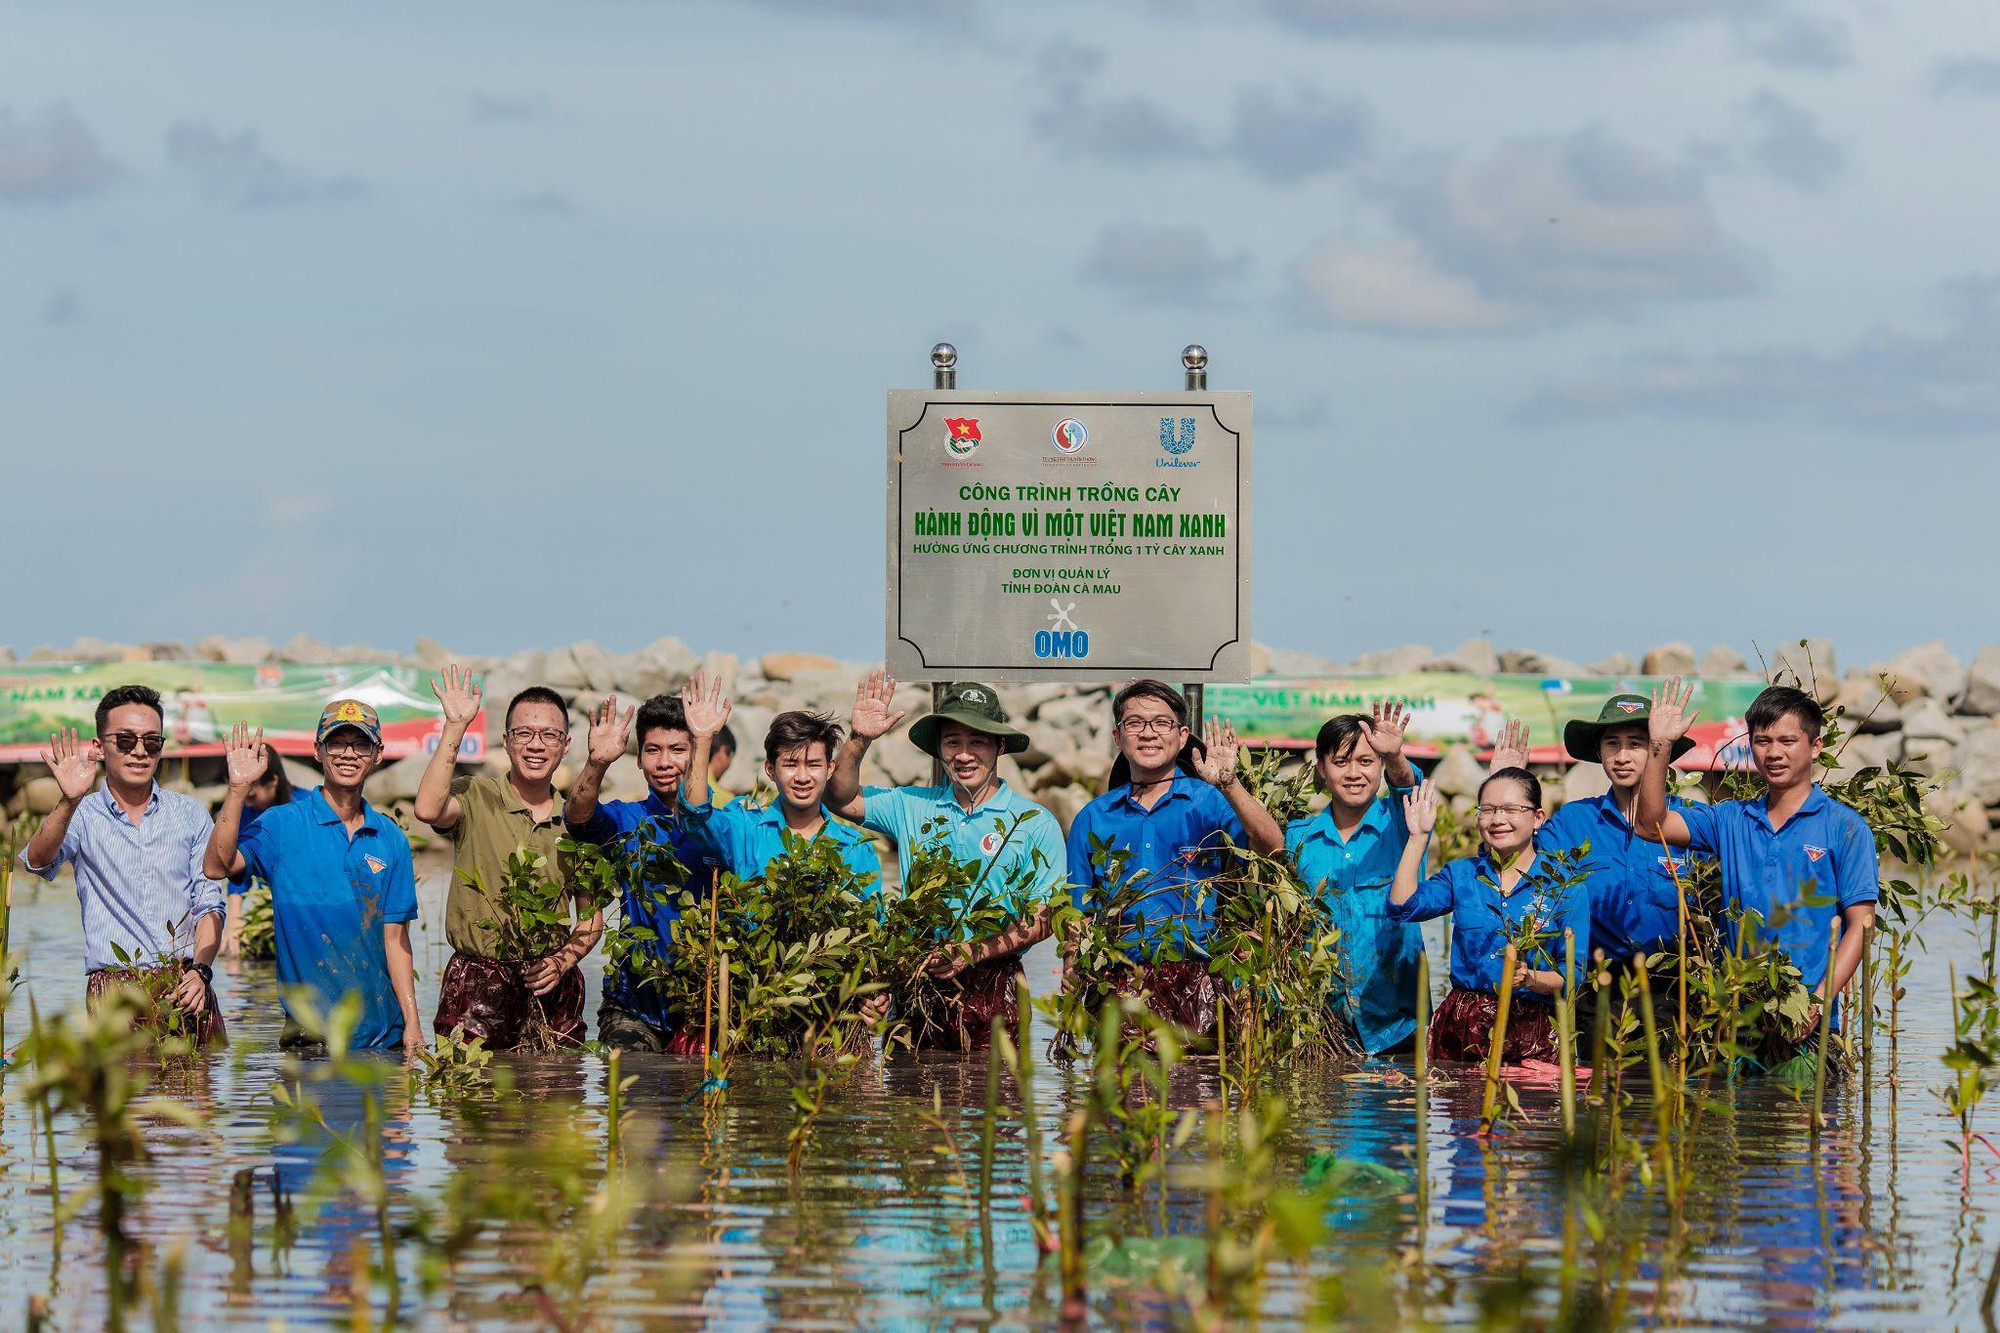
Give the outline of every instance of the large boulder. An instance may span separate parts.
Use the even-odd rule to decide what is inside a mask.
[[[412,801],[416,795],[422,775],[428,764],[429,755],[417,753],[384,765],[369,776],[364,785],[364,794],[369,802],[380,809],[398,802]]]
[[[584,640],[570,646],[569,652],[576,662],[582,681],[581,687],[601,694],[615,689],[619,686],[617,659],[594,641]]]
[[[1773,656],[1771,678],[1774,683],[1793,684],[1813,695],[1823,704],[1831,703],[1840,687],[1834,648],[1830,640],[1823,638],[1806,638],[1799,640],[1789,640],[1777,648]]]
[[[1419,669],[1426,672],[1445,672],[1470,674],[1480,676],[1491,676],[1500,673],[1500,661],[1490,639],[1472,637],[1450,652],[1425,662]]]
[[[619,689],[642,698],[678,691],[703,662],[677,637],[664,637],[639,650],[616,657],[613,667]],[[712,671],[722,674],[725,690],[733,692],[736,686],[737,664],[734,655],[716,654]]]
[[[1610,790],[1610,780],[1604,768],[1597,763],[1579,763],[1570,766],[1563,774],[1560,786],[1560,796],[1562,803],[1566,804],[1572,801],[1597,797]]]
[[[1093,798],[1091,791],[1077,785],[1064,785],[1036,792],[1035,799],[1053,814],[1066,834],[1075,817]]]
[[[1354,660],[1354,671],[1361,674],[1401,675],[1415,672],[1434,657],[1433,650],[1427,645],[1406,645],[1392,649],[1363,653]]]
[[[1950,742],[1941,738],[1904,736],[1902,768],[1924,777],[1934,777],[1954,766],[1956,747]]]
[[[442,644],[426,636],[420,636],[416,641],[412,655],[412,664],[426,670],[439,670],[449,663],[462,660],[462,656],[454,654]]]
[[[1964,691],[1968,671],[1949,650],[1940,638],[1905,650],[1893,659],[1885,670],[1889,679],[1887,690],[1899,704],[1921,696],[1950,703]]]
[[[1837,765],[1827,774],[1831,780],[1847,780],[1864,768],[1884,768],[1890,763],[1901,759],[1903,742],[1900,733],[1891,732],[1884,734],[1866,734],[1852,735],[1845,740],[1836,754]]]
[[[1283,677],[1302,677],[1313,678],[1344,674],[1343,668],[1331,660],[1318,655],[1291,649],[1277,649],[1270,652],[1268,674]]]
[[[1672,642],[1652,647],[1644,654],[1641,665],[1641,673],[1648,676],[1690,676],[1696,672],[1697,658],[1692,645],[1684,642]]]
[[[334,651],[330,646],[311,636],[299,632],[287,640],[277,651],[279,661],[308,665],[328,664],[334,661]]]
[[[1986,809],[1969,794],[1953,787],[1927,792],[1924,798],[1925,810],[1946,825],[1939,835],[1942,842],[1955,854],[1966,857],[1976,856],[1992,828]]]
[[[1988,644],[1980,648],[1969,668],[1965,685],[1956,705],[1956,712],[1966,715],[1992,717],[2000,714],[2000,646]]]
[[[1963,722],[1947,713],[1943,704],[1935,698],[1924,698],[1905,712],[1901,728],[1908,748],[1909,742],[1921,739],[1939,739],[1955,745],[1966,740],[1967,728]]]
[[[567,695],[590,688],[590,678],[582,663],[571,648],[565,647],[548,652],[543,659],[541,680],[535,683],[545,684]]]
[[[766,652],[759,659],[759,671],[769,681],[790,681],[806,671],[839,671],[838,660],[824,654],[805,652]]]
[[[1969,728],[1963,743],[1956,748],[1955,759],[1960,775],[1958,786],[1986,806],[2000,805],[2000,721]]]
[[[1697,664],[1697,674],[1705,678],[1718,678],[1744,674],[1748,669],[1748,665],[1742,654],[1732,647],[1718,644],[1704,653]]]
[[[1451,746],[1429,776],[1440,793],[1448,797],[1469,797],[1475,794],[1486,776],[1487,769],[1476,760],[1468,747],[1456,744]]]
[[[1497,654],[1502,673],[1534,675],[1546,678],[1574,678],[1587,674],[1582,666],[1562,657],[1533,650],[1506,649]]]
[[[1624,678],[1636,674],[1637,666],[1628,655],[1622,652],[1615,652],[1587,666],[1587,673],[1594,676]]]
[[[27,813],[39,817],[49,815],[61,801],[61,787],[54,777],[41,776],[30,779],[23,784],[24,806]]]
[[[1840,690],[1833,702],[1833,707],[1842,712],[1850,729],[1866,732],[1884,732],[1896,729],[1902,722],[1901,710],[1884,693],[1880,679],[1875,674],[1856,669],[1842,682]]]

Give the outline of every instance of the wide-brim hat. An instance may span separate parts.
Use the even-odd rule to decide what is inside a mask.
[[[1601,739],[1612,728],[1622,726],[1646,727],[1650,719],[1650,701],[1643,696],[1632,694],[1617,694],[1605,701],[1596,722],[1573,720],[1566,724],[1563,735],[1565,749],[1572,758],[1582,762],[1601,763]],[[1692,738],[1683,735],[1674,742],[1670,758],[1676,760],[1694,748],[1696,743]]]
[[[1008,716],[992,687],[976,683],[952,684],[947,688],[936,710],[918,719],[910,727],[909,740],[922,751],[937,759],[940,733],[945,723],[957,723],[977,732],[997,737],[1002,753],[1018,753],[1028,748],[1030,737],[1009,725]]]

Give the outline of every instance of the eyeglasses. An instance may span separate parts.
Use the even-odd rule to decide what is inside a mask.
[[[1143,718],[1133,717],[1121,721],[1117,726],[1127,734],[1135,736],[1156,735],[1166,735],[1180,728],[1182,724],[1175,718]]]
[[[119,732],[99,739],[112,745],[118,753],[129,755],[137,750],[149,756],[160,754],[164,750],[165,736],[159,733],[143,733]]]
[[[1482,818],[1504,815],[1515,817],[1524,816],[1539,807],[1523,804],[1510,804],[1504,805],[1480,804],[1475,807],[1477,815]]]
[[[325,743],[323,747],[328,756],[365,757],[374,753],[378,747],[373,742],[365,740],[351,740]]]
[[[565,742],[569,734],[566,729],[541,728],[537,729],[524,727],[509,730],[506,735],[517,744],[524,746],[532,742],[539,741],[545,745],[552,746]]]

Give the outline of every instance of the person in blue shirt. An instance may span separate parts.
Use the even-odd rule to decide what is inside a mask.
[[[1525,768],[1505,768],[1488,776],[1479,790],[1476,811],[1482,846],[1478,854],[1453,861],[1419,882],[1428,842],[1436,822],[1438,794],[1428,780],[1406,801],[1407,840],[1389,897],[1389,918],[1415,922],[1452,914],[1450,989],[1431,1020],[1429,1054],[1433,1061],[1478,1061],[1488,1058],[1507,946],[1517,945],[1509,1020],[1501,1055],[1506,1063],[1553,1062],[1557,1048],[1550,1003],[1565,990],[1565,930],[1572,932],[1579,973],[1588,954],[1590,921],[1587,893],[1573,875],[1556,874],[1536,849],[1535,836],[1546,819],[1539,780]]]
[[[1120,948],[1137,967],[1116,983],[1140,996],[1155,1013],[1203,1038],[1214,1036],[1219,992],[1208,967],[1207,942],[1213,932],[1216,902],[1211,881],[1229,867],[1228,846],[1244,846],[1266,856],[1283,849],[1283,834],[1270,814],[1239,780],[1236,763],[1238,744],[1233,728],[1211,718],[1205,744],[1191,734],[1188,705],[1180,692],[1158,680],[1142,679],[1125,686],[1113,698],[1114,731],[1119,752],[1107,790],[1076,815],[1067,838],[1068,873],[1073,904],[1088,913],[1116,912]],[[1080,981],[1067,966],[1065,985]]]
[[[205,850],[204,870],[216,879],[247,872],[271,883],[278,982],[288,1021],[280,1044],[312,1044],[322,1039],[295,1003],[301,992],[311,991],[312,1005],[324,1016],[348,996],[358,996],[363,1007],[350,1041],[353,1048],[400,1048],[407,1059],[423,1048],[423,1035],[416,1005],[409,923],[419,915],[409,840],[397,825],[365,802],[362,784],[381,760],[381,728],[375,708],[348,698],[326,705],[316,731],[316,750],[325,781],[311,798],[268,810],[246,829],[241,822],[248,790],[264,771],[267,752],[262,733],[237,723],[227,743],[228,791]]]
[[[1328,1002],[1369,1054],[1380,1055],[1407,1049],[1414,1036],[1417,965],[1424,948],[1420,926],[1388,920],[1386,899],[1408,836],[1402,802],[1417,786],[1417,773],[1403,753],[1404,734],[1411,715],[1399,702],[1377,702],[1370,716],[1347,714],[1332,718],[1320,728],[1315,745],[1315,771],[1330,800],[1319,814],[1290,822],[1285,840],[1302,880],[1318,892],[1340,934],[1340,977]],[[1385,778],[1390,792],[1380,793]]]
[[[591,715],[586,762],[566,798],[563,817],[571,839],[599,845],[620,868],[624,931],[651,932],[650,940],[629,934],[607,971],[598,1017],[598,1040],[628,1050],[699,1056],[701,1035],[667,1007],[654,979],[672,965],[674,925],[680,917],[684,893],[703,900],[711,889],[715,863],[678,808],[678,797],[694,747],[681,698],[661,693],[637,707],[638,767],[650,791],[645,800],[599,800],[603,779],[611,764],[624,757],[636,710],[618,711],[618,699],[608,695]]]
[[[924,847],[942,847],[962,863],[984,867],[977,891],[981,903],[1002,906],[1013,919],[1004,928],[974,939],[964,930],[937,950],[926,970],[939,981],[957,980],[953,1026],[918,1032],[918,1045],[945,1049],[984,1050],[994,1016],[1017,1027],[1021,952],[1049,936],[1049,904],[1065,882],[1066,860],[1059,823],[1045,808],[1013,790],[997,773],[1001,754],[1024,751],[1030,738],[1011,726],[995,690],[980,683],[955,683],[946,688],[937,710],[917,720],[908,731],[911,744],[940,762],[947,781],[941,786],[861,787],[860,765],[870,743],[891,731],[905,715],[892,709],[896,682],[879,668],[859,682],[847,740],[841,748],[826,800],[833,811],[895,841],[902,885],[908,889],[913,856]]]
[[[1774,944],[1796,966],[1815,1003],[1795,1037],[1818,1026],[1820,1008],[1839,994],[1858,966],[1879,898],[1879,865],[1873,832],[1859,813],[1825,795],[1816,783],[1825,713],[1813,697],[1789,685],[1766,687],[1744,713],[1753,762],[1767,788],[1757,798],[1669,808],[1665,773],[1675,745],[1697,716],[1686,711],[1694,689],[1677,678],[1656,688],[1651,701],[1648,763],[1640,786],[1635,826],[1641,835],[1714,856],[1720,863],[1723,905],[1732,917],[1731,944],[1745,928],[1755,931],[1742,944]],[[1831,979],[1827,975],[1827,954],[1835,915],[1842,923]]]
[[[267,747],[267,762],[264,774],[247,793],[243,818],[245,827],[254,822],[264,810],[295,801],[310,799],[311,791],[296,788],[285,771],[282,757],[274,747]],[[222,957],[238,957],[242,951],[242,937],[246,900],[252,892],[259,892],[268,897],[268,886],[245,874],[230,878],[227,887],[227,908],[219,952]]]

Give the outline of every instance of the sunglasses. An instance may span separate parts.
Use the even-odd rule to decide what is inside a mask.
[[[101,742],[110,744],[119,754],[132,754],[135,750],[149,756],[156,756],[164,750],[165,736],[159,733],[135,733],[122,731],[107,737],[100,737]]]

